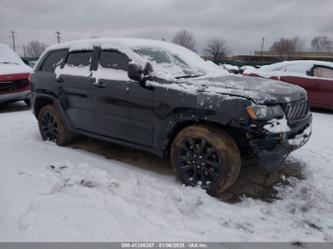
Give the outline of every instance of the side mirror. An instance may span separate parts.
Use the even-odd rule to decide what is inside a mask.
[[[133,80],[136,81],[137,81],[141,82],[143,79],[143,71],[140,66],[133,62],[130,62],[128,66],[128,77]]]
[[[314,77],[314,68],[311,69],[306,71],[306,75],[309,76]]]
[[[146,64],[144,69],[143,72],[144,76],[145,76],[149,77],[153,71],[153,65],[152,67],[151,63],[147,62],[147,64]]]
[[[137,81],[141,83],[145,83],[151,76],[152,71],[153,73],[153,68],[151,64],[148,62],[143,70],[142,67],[133,62],[130,62],[128,68],[128,77],[133,80]]]

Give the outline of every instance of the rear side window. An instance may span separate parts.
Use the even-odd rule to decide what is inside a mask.
[[[111,50],[102,50],[100,54],[100,65],[104,68],[114,69],[118,70],[122,70],[127,71],[129,62],[130,62],[129,58],[124,54],[117,51]]]
[[[333,79],[333,69],[326,67],[324,67],[316,66],[313,71],[314,76],[317,77],[322,78]]]
[[[85,67],[90,65],[92,56],[92,51],[82,51],[78,52],[71,52],[68,56],[66,63],[68,65],[74,67]]]
[[[40,71],[47,72],[54,72],[56,67],[60,65],[63,61],[64,60],[67,53],[67,50],[63,49],[65,50],[60,50],[52,51],[49,53],[40,70]]]

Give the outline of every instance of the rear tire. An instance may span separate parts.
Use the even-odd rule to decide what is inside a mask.
[[[181,130],[174,140],[171,147],[171,162],[174,170],[177,176],[184,184],[192,186],[201,186],[201,188],[206,189],[207,193],[217,197],[222,193],[236,181],[239,175],[241,166],[241,159],[239,150],[237,145],[230,135],[229,135],[221,129],[212,126],[204,125],[194,125]]]
[[[69,131],[66,128],[61,118],[57,111],[53,105],[45,105],[40,111],[38,117],[38,121],[40,133],[43,139],[43,140],[52,141],[56,143],[57,145],[64,146],[70,144],[73,140],[73,134]]]

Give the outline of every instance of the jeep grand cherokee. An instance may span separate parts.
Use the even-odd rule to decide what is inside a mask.
[[[43,139],[53,141],[59,145],[68,145],[76,134],[83,135],[133,147],[150,152],[162,157],[170,157],[172,166],[179,179],[185,184],[195,186],[199,185],[213,195],[218,195],[228,188],[237,179],[243,162],[247,160],[256,160],[259,165],[270,171],[279,169],[290,152],[305,144],[311,135],[311,116],[306,93],[302,88],[278,81],[227,74],[222,68],[210,62],[206,62],[193,52],[179,46],[165,42],[139,39],[93,39],[53,45],[46,50],[37,64],[32,77],[33,99],[33,111],[38,120],[40,132]]]

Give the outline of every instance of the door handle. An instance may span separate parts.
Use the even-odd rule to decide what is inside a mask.
[[[98,82],[93,83],[94,86],[100,88],[104,88],[108,86],[106,85],[108,84],[104,83],[97,81]]]
[[[63,81],[65,80],[61,77],[57,77],[59,78],[56,78],[56,82],[61,83],[65,82]]]

